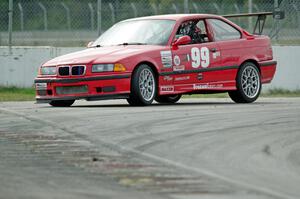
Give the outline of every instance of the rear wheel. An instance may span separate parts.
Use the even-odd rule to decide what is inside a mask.
[[[49,103],[51,106],[58,107],[68,107],[72,105],[75,101],[76,100],[54,100]]]
[[[233,91],[229,91],[229,95],[234,102],[239,103],[249,103],[253,102],[259,97],[261,89],[261,79],[260,72],[258,69],[256,65],[250,62],[245,62],[240,68],[237,75],[236,82],[237,90]]]
[[[156,94],[156,81],[155,76],[153,71],[148,65],[144,64],[142,64],[135,70],[132,76],[131,85],[131,92],[129,97],[127,100],[130,105],[137,106],[141,106],[150,105],[153,101],[154,97]]]
[[[181,95],[179,94],[175,95],[168,95],[156,96],[155,100],[160,103],[176,103],[181,97]]]

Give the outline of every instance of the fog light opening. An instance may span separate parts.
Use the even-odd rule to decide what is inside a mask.
[[[96,91],[97,93],[101,93],[102,91],[102,87],[96,87]]]

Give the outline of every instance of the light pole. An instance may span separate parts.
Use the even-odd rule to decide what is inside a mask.
[[[101,5],[102,7],[101,3],[102,4],[101,0],[97,0],[97,24],[98,36],[101,35],[102,32],[101,25],[102,20],[101,15]]]
[[[9,54],[12,54],[12,48],[11,50],[12,44],[12,33],[13,17],[13,0],[9,0],[9,7],[8,12],[9,18],[8,25],[9,39],[8,43],[9,47]]]

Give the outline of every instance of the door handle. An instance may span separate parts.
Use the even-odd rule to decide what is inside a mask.
[[[218,50],[215,48],[211,48],[210,51],[212,52],[216,52]]]

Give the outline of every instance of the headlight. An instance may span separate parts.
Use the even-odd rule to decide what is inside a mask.
[[[56,75],[56,67],[41,67],[40,70],[40,75]]]
[[[122,72],[126,71],[126,68],[121,64],[95,64],[93,65],[92,66],[92,72]]]
[[[113,71],[114,67],[114,64],[96,64],[92,66],[92,72],[106,72]]]

